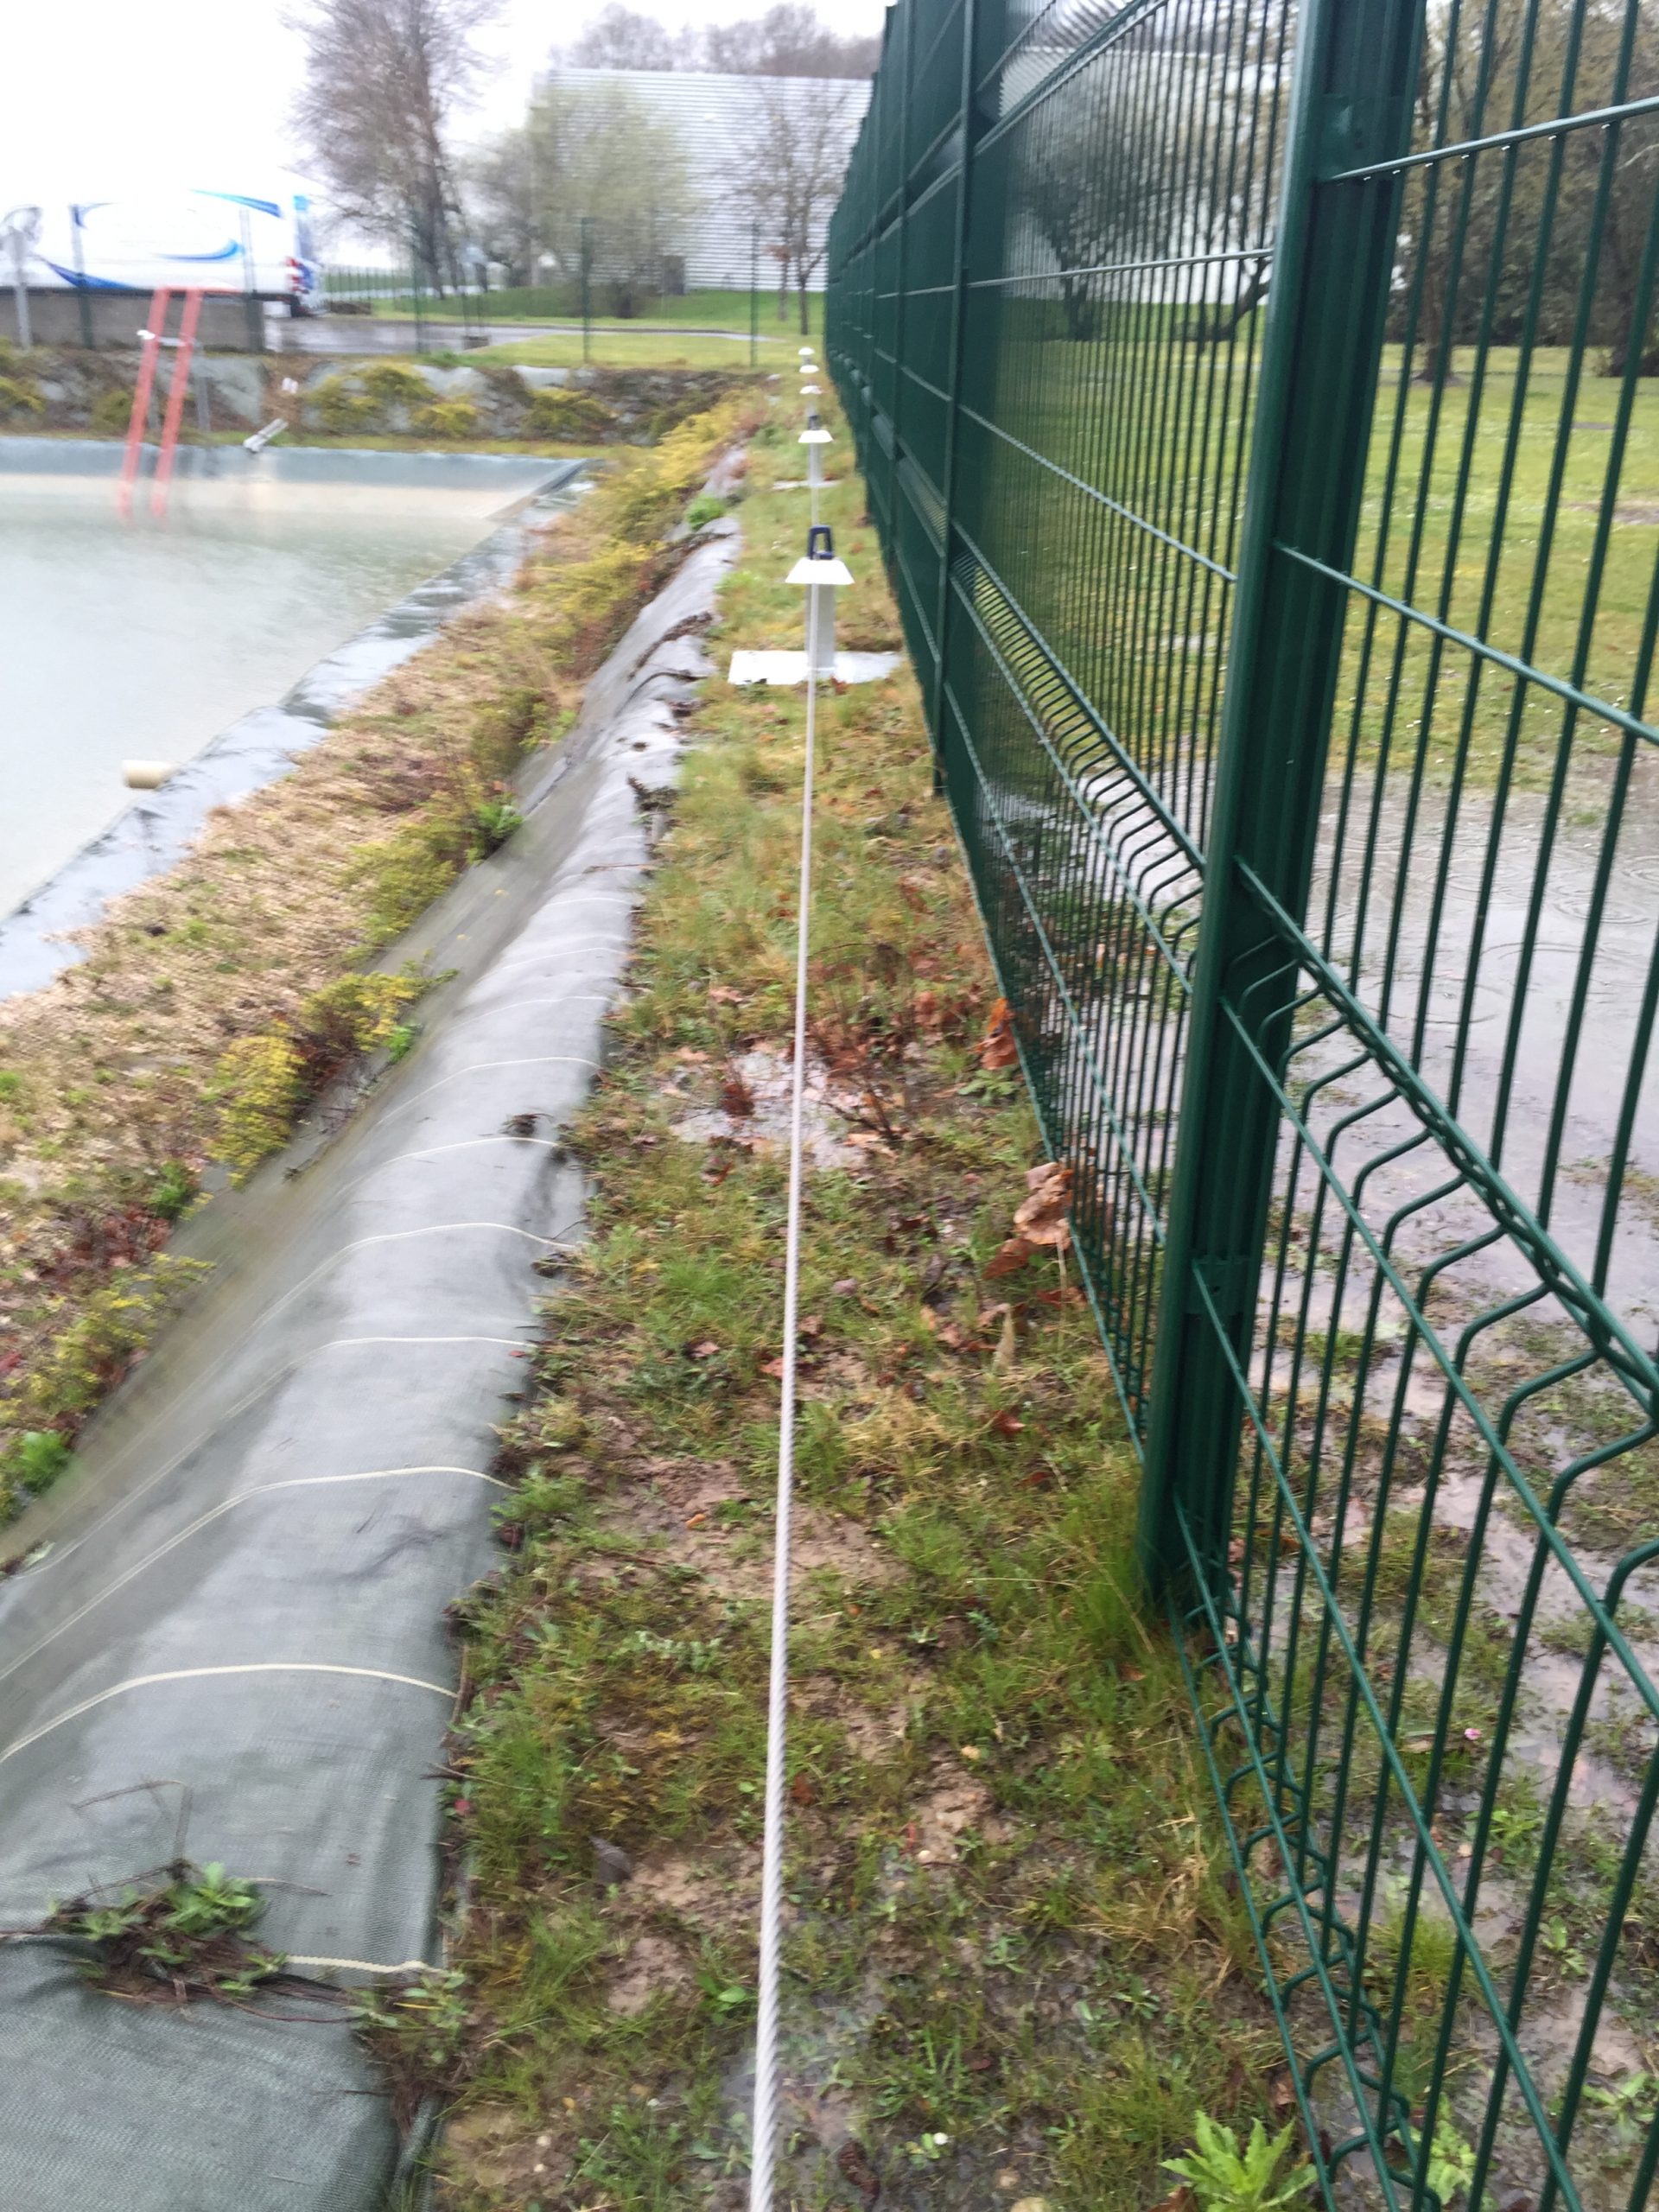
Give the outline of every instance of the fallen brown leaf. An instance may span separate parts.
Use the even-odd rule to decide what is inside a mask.
[[[734,1070],[727,1077],[721,1092],[721,1104],[726,1113],[734,1118],[746,1118],[753,1115],[755,1103],[753,1090],[741,1074]]]
[[[1070,1227],[1065,1217],[1071,1197],[1072,1170],[1062,1163],[1050,1161],[1027,1172],[1027,1196],[1014,1214],[1014,1229],[1028,1243],[1062,1251],[1067,1249],[1071,1241]]]
[[[864,2148],[855,2139],[849,2138],[842,2145],[836,2155],[836,2166],[842,2177],[859,2193],[867,2209],[874,2206],[880,2196],[880,2182]]]
[[[721,1348],[718,1342],[711,1338],[706,1338],[686,1345],[683,1349],[687,1357],[697,1360],[706,1359],[717,1354]]]
[[[981,1067],[989,1071],[1017,1065],[1019,1056],[1014,1033],[1011,1008],[1005,998],[998,997],[990,1010],[988,1027],[977,1052]]]
[[[1038,1247],[1023,1236],[1016,1236],[1006,1240],[983,1269],[985,1279],[994,1280],[1014,1273],[1022,1268],[1033,1255]]]
[[[996,1433],[1005,1437],[1010,1437],[1024,1432],[1026,1424],[1007,1410],[1001,1409],[992,1415],[988,1426]]]

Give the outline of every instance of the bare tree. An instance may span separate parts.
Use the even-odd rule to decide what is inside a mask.
[[[617,0],[613,0],[586,24],[566,54],[571,66],[620,70],[668,71],[696,66],[697,33],[687,31],[677,35],[651,16],[630,9]]]
[[[709,24],[700,35],[702,66],[709,71],[726,73],[834,78],[867,77],[872,73],[880,58],[881,41],[879,35],[839,35],[821,22],[812,7],[797,0],[784,0],[755,18],[729,24]]]
[[[474,35],[498,10],[500,0],[318,0],[296,21],[307,45],[306,77],[295,109],[296,125],[341,216],[381,238],[407,246],[434,283],[454,283],[460,204],[448,140],[448,124],[480,67]]]
[[[798,296],[801,332],[808,332],[807,287],[826,250],[825,226],[839,194],[850,150],[850,111],[849,89],[827,79],[817,84],[786,86],[780,80],[766,87],[757,104],[756,124],[737,166],[736,192],[760,227],[763,250],[780,264],[780,299],[792,276]]]
[[[840,78],[868,77],[880,57],[880,35],[840,35],[823,23],[806,0],[784,0],[753,17],[731,23],[709,24],[673,33],[652,16],[610,0],[565,50],[564,59],[572,66],[621,70],[700,71],[732,74]]]

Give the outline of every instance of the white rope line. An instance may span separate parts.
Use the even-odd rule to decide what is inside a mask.
[[[443,1024],[447,1034],[479,1021],[510,1014],[515,1015],[531,1008],[593,1004],[609,1006],[614,995],[607,992],[582,991],[535,998],[512,998],[503,1003],[476,1007],[469,1014],[461,1014]]]
[[[268,1662],[208,1666],[165,1671],[125,1679],[80,1701],[0,1750],[0,1764],[108,1700],[137,1689],[187,1681],[273,1673],[318,1674],[361,1678],[413,1688],[452,1701],[454,1688],[386,1670],[334,1663]]]
[[[354,1338],[328,1340],[285,1361],[213,1418],[152,1473],[116,1499],[71,1541],[57,1545],[29,1573],[30,1583],[63,1564],[112,1520],[142,1501],[191,1456],[256,1402],[298,1375],[306,1361],[338,1347],[384,1344],[487,1344],[528,1351],[534,1340],[519,1338],[448,1336],[434,1338]],[[130,1439],[113,1451],[102,1472],[103,1479],[143,1446],[150,1432],[168,1416],[172,1408],[164,1405]]]
[[[398,1962],[381,1962],[288,1953],[283,1955],[284,1963],[289,1966],[324,1970],[352,1971],[378,1975],[406,1975],[413,1974],[437,1974],[442,1971],[442,1966],[418,1957]]]
[[[368,1233],[339,1246],[271,1305],[263,1308],[259,1318],[262,1324],[274,1319],[303,1293],[351,1254],[367,1248],[436,1234],[481,1230],[509,1234],[551,1248],[558,1241],[508,1224],[488,1221],[462,1221],[428,1224],[397,1231]],[[349,1194],[342,1192],[340,1200]]]
[[[551,1065],[575,1066],[596,1072],[601,1064],[584,1056],[544,1055],[485,1061],[453,1071],[409,1097],[390,1104],[382,1114],[380,1126],[450,1084],[474,1074],[501,1069]]]
[[[353,1181],[338,1193],[337,1203],[342,1204],[380,1174],[397,1166],[435,1157],[457,1151],[503,1145],[545,1148],[556,1151],[563,1149],[563,1140],[519,1136],[501,1130],[490,1135],[418,1148],[391,1156]]]
[[[817,688],[810,652],[808,659],[798,926],[779,1462],[776,1504],[757,2022],[750,2201],[751,2212],[771,2212],[777,2123],[779,2012],[784,1833],[794,1419],[797,1385],[798,1285],[801,1235]]]
[[[428,1474],[461,1475],[506,1491],[512,1485],[481,1471],[454,1465],[435,1464],[366,1471],[348,1474],[289,1478],[261,1484],[222,1500],[139,1559],[0,1669],[1,1683],[60,1637],[188,1540],[242,1503],[285,1491],[378,1481]]]

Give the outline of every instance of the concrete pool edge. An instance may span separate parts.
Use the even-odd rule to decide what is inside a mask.
[[[162,788],[134,800],[0,919],[0,1001],[42,988],[86,957],[72,937],[97,925],[113,899],[167,873],[185,856],[215,808],[237,801],[278,779],[327,734],[340,714],[440,635],[454,617],[510,582],[524,556],[532,518],[560,503],[588,464],[582,459],[528,462],[512,456],[321,452],[247,455],[235,449],[244,461],[391,462],[384,480],[410,480],[406,463],[444,463],[447,485],[422,480],[433,489],[459,488],[464,463],[500,463],[501,516],[473,548],[404,595],[313,666],[274,704],[255,707],[219,732]],[[21,466],[16,450],[59,445],[49,440],[0,439],[0,477],[41,474]],[[379,468],[350,476],[305,476],[303,481],[363,481]],[[57,472],[98,480],[113,472],[99,467]],[[192,448],[194,454],[218,459],[225,449]],[[262,482],[293,480],[267,473]]]

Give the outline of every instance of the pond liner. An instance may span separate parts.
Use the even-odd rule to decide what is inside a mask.
[[[502,486],[504,502],[517,499],[511,516],[456,561],[419,585],[307,672],[278,704],[252,709],[212,741],[164,785],[129,805],[0,922],[0,1000],[39,989],[86,956],[71,936],[96,924],[111,901],[167,872],[189,850],[214,808],[235,802],[283,776],[299,756],[319,742],[342,711],[435,639],[456,614],[507,585],[524,556],[527,517],[561,505],[586,464],[580,460],[543,464],[538,480],[525,488],[523,462]],[[340,465],[350,461],[451,463],[496,456],[294,454],[270,457]],[[0,439],[0,474],[7,466],[6,448],[51,442]]]
[[[22,1567],[0,1586],[0,1929],[30,1929],[55,1899],[113,1889],[181,1855],[259,1883],[267,1908],[254,1934],[309,1981],[337,1990],[441,1966],[442,1755],[461,1673],[443,1610],[500,1560],[492,1539],[496,1432],[526,1381],[541,1261],[580,1235],[582,1182],[558,1141],[601,1058],[601,1021],[620,990],[650,843],[639,795],[671,780],[680,704],[709,665],[693,634],[736,550],[734,524],[711,524],[601,671],[567,744],[525,785],[526,826],[454,889],[405,947],[457,972],[428,1001],[423,1036],[335,1136],[316,1135],[187,1225],[177,1249],[220,1262],[207,1286],[87,1432],[71,1476],[1,1540]],[[0,2202],[38,2212],[367,2212],[383,2203],[398,2158],[395,2127],[339,2001],[130,2005],[90,1988],[60,1941],[0,1942]]]

